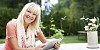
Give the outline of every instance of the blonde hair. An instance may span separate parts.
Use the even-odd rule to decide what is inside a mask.
[[[31,3],[26,4],[20,13],[17,19],[17,33],[18,43],[19,47],[24,47],[22,45],[22,41],[26,41],[25,42],[25,44],[27,47],[34,46],[35,40],[36,29],[39,27],[40,14],[41,14],[40,6],[38,5],[33,2]],[[34,20],[31,24],[29,24],[27,31],[27,36],[25,34],[24,23],[24,18],[23,20],[24,15],[27,10],[28,9],[32,11],[36,14],[37,18],[36,16],[35,22]],[[26,39],[26,38],[29,37],[28,40],[27,42]],[[22,39],[23,37],[23,40]]]

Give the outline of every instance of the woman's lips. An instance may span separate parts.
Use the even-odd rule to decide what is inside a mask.
[[[28,16],[26,17],[30,20],[33,20],[33,18]]]

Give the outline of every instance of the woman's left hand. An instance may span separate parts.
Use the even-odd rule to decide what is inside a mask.
[[[54,47],[55,49],[59,49],[61,44],[62,43],[58,42],[56,43],[55,43]]]

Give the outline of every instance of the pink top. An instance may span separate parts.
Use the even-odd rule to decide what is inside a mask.
[[[15,37],[17,38],[17,22],[15,20],[11,20],[11,21],[7,23],[6,30],[6,39],[5,43],[6,41],[5,45],[4,50],[12,50],[12,48],[10,44],[9,39]],[[37,36],[41,35],[41,34],[40,35],[37,31]],[[41,32],[41,30],[39,31]]]

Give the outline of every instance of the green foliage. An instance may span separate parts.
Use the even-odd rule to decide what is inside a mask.
[[[54,31],[57,33],[53,34],[54,35],[50,37],[52,38],[63,38],[63,36],[62,32],[65,32],[63,30],[57,29]]]
[[[14,9],[8,8],[4,7],[6,8],[0,8],[0,38],[5,38],[6,28],[6,26],[7,22],[13,18],[17,18],[19,11],[18,9]]]
[[[7,7],[12,8],[17,8],[18,6],[18,0],[7,0]]]
[[[54,5],[54,6],[51,13],[49,15],[45,16],[43,16],[43,22],[45,27],[46,25],[45,33],[49,34],[47,35],[52,35],[56,32],[53,30],[57,29],[61,29],[64,30],[63,34],[66,35],[78,35],[77,31],[82,30],[84,30],[84,25],[80,20],[80,19],[84,14],[85,17],[92,18],[95,16],[100,18],[100,0],[57,0],[59,1],[58,4]],[[65,20],[62,20],[62,17],[63,19],[66,15],[67,19],[66,17]],[[100,26],[98,29],[98,32],[100,32]],[[52,21],[48,21],[51,20],[52,17],[53,19]],[[52,22],[53,21],[55,22]]]
[[[55,33],[57,34],[52,34],[54,35],[49,38],[54,38],[58,39],[59,38],[63,38],[63,34],[61,33]]]
[[[44,26],[46,26],[47,27],[46,30],[43,31],[45,32],[46,34],[48,34],[49,36],[53,35],[55,32],[54,30],[51,30],[51,28],[54,29],[56,28],[56,29],[60,29],[64,31],[66,31],[66,32],[62,32],[65,33],[64,35],[68,34],[66,32],[68,32],[68,31],[66,31],[69,26],[67,26],[69,24],[67,18],[69,18],[69,14],[70,14],[70,9],[69,9],[70,1],[66,1],[67,0],[61,1],[62,3],[59,3],[57,5],[54,5],[54,8],[52,9],[52,12],[48,15],[47,16],[43,16],[43,19],[42,20],[44,22]],[[67,7],[66,4],[68,2],[69,4]],[[66,22],[67,24],[65,24]],[[62,4],[64,4],[62,5]],[[66,18],[66,17],[68,17]],[[63,2],[64,2],[64,3]],[[47,30],[47,31],[46,31]],[[69,32],[70,32],[70,31]]]
[[[40,22],[40,26],[42,29],[46,29],[46,28],[43,24],[43,22]]]
[[[61,34],[65,31],[64,30],[58,29],[56,28],[54,22],[53,24],[54,20],[52,17],[50,21],[52,23],[50,29],[51,30],[52,30],[56,33],[52,35],[54,36],[51,36],[51,38],[63,38],[63,34]],[[62,18],[63,21],[65,18]]]

